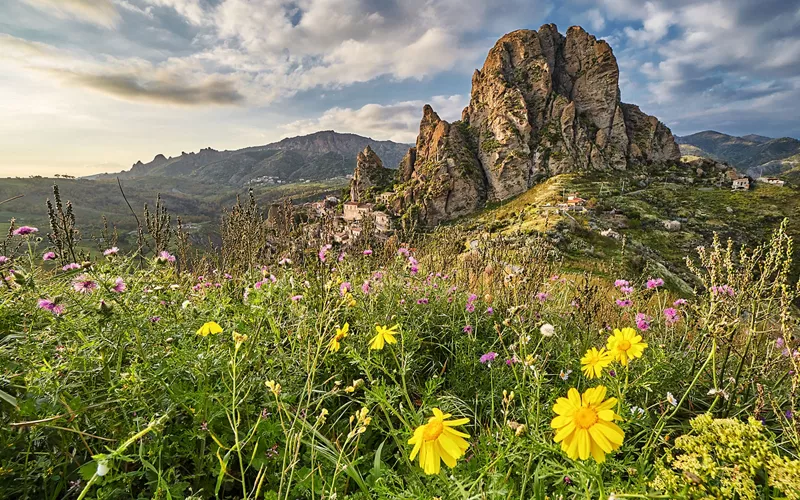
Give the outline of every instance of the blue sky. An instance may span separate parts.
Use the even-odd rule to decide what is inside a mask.
[[[456,120],[468,100],[471,76],[495,41],[507,31],[555,22],[562,32],[577,24],[611,44],[621,69],[620,86],[623,99],[660,118],[678,135],[708,129],[739,135],[800,136],[800,2],[760,0],[571,0],[559,2],[528,0],[4,0],[0,6],[0,176],[64,173],[79,175],[127,168],[137,160],[148,161],[159,152],[170,156],[207,147],[230,149],[268,143],[283,137],[327,129],[413,143],[424,103],[431,103],[444,119]]]

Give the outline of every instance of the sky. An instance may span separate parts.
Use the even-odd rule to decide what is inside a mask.
[[[266,144],[285,137],[332,129],[401,142],[414,142],[424,103],[431,103],[443,119],[456,120],[468,101],[472,72],[482,64],[487,52],[501,35],[519,28],[536,29],[544,23],[556,23],[563,34],[570,25],[579,25],[611,44],[620,66],[621,98],[658,117],[680,135],[711,129],[734,135],[760,134],[772,137],[800,137],[800,2],[789,0],[563,0],[1,0],[0,5],[0,176],[69,174],[74,175],[119,171],[162,153],[170,157],[209,146],[219,150]]]

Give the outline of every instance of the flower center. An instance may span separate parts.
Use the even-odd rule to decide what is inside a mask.
[[[441,420],[432,420],[427,424],[423,433],[423,439],[426,441],[431,441],[435,440],[442,434],[443,430],[443,424]]]
[[[617,348],[622,351],[626,351],[630,349],[631,345],[630,341],[626,340],[622,340],[617,344]]]
[[[593,426],[598,420],[598,418],[596,410],[590,407],[582,407],[575,413],[574,418],[575,425],[579,428],[583,429],[587,429]]]

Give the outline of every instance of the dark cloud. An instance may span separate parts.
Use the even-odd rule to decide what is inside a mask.
[[[126,100],[145,101],[185,106],[208,105],[233,105],[243,103],[245,98],[237,89],[233,81],[212,77],[198,84],[191,84],[167,78],[160,79],[148,79],[136,74],[101,74],[81,73],[51,69],[47,71],[57,75],[67,83],[96,90]]]

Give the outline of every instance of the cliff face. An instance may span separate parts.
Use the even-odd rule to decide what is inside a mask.
[[[482,68],[473,74],[470,104],[463,112],[461,121],[451,125],[441,120],[428,105],[425,109],[416,146],[416,158],[409,154],[401,164],[404,179],[424,179],[428,186],[421,186],[419,181],[404,194],[408,202],[419,203],[421,222],[431,225],[473,210],[487,200],[502,200],[519,194],[550,175],[589,169],[625,169],[633,165],[679,161],[680,152],[669,129],[654,117],[644,114],[637,106],[621,103],[618,84],[619,68],[610,46],[578,27],[569,28],[565,37],[551,24],[542,26],[539,31],[519,30],[503,36],[490,51]],[[440,178],[446,182],[442,186],[434,183]]]
[[[357,162],[353,177],[350,184],[350,195],[351,201],[362,202],[372,201],[375,194],[390,187],[395,176],[395,171],[384,167],[380,158],[368,144],[364,150],[357,155]]]

